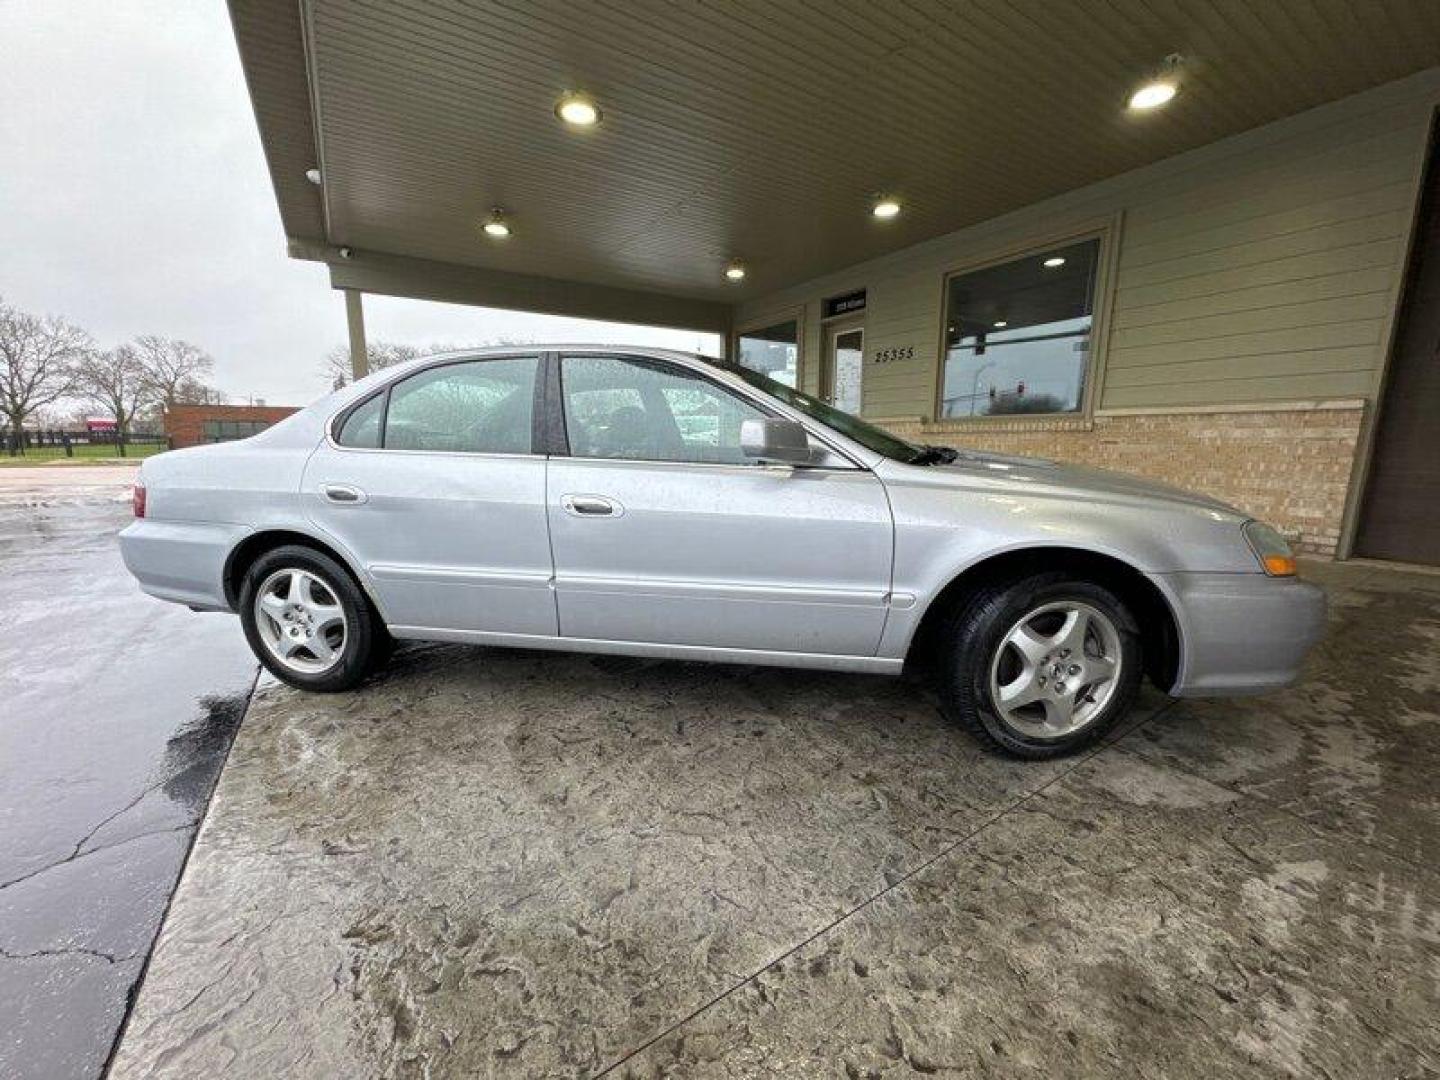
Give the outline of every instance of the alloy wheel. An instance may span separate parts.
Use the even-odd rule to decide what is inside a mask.
[[[995,709],[1010,727],[1030,738],[1051,739],[1069,735],[1091,724],[1103,711],[1119,685],[1122,661],[1121,637],[1112,619],[1091,605],[1075,601],[1062,601],[1041,605],[1019,619],[1002,638],[991,661],[989,687]]]
[[[307,570],[288,568],[276,571],[265,578],[255,595],[254,604],[255,623],[263,643],[274,659],[287,668],[302,674],[321,674],[336,664],[344,653],[349,627],[343,608],[337,596],[323,578]]]

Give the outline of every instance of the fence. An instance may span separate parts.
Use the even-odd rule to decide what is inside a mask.
[[[77,447],[110,448],[118,456],[124,456],[124,447],[169,447],[169,438],[165,434],[129,432],[121,436],[119,432],[55,429],[21,429],[18,433],[0,428],[0,444],[9,455],[14,456],[32,450],[52,451],[58,449],[63,451],[65,457],[73,457]]]

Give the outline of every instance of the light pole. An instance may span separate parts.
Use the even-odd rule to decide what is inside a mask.
[[[989,361],[977,368],[972,387],[972,394],[970,397],[970,415],[975,416],[975,403],[979,395],[978,391],[978,387],[981,375],[987,370],[995,366],[995,361]]]

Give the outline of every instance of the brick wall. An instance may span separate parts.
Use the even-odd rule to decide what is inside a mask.
[[[204,444],[204,423],[210,420],[260,422],[272,424],[298,411],[296,407],[278,406],[201,405],[176,405],[165,414],[164,427],[173,449]]]
[[[988,421],[879,421],[902,437],[946,445],[1049,458],[1136,474],[1219,498],[1277,526],[1301,551],[1333,557],[1337,545],[1364,412],[1363,403],[1353,401],[1258,408],[1102,413],[1092,419],[1024,418]]]

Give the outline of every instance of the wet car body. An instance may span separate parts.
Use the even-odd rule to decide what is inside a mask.
[[[1219,502],[1128,476],[1023,458],[910,446],[741,369],[666,350],[563,347],[477,351],[433,358],[375,373],[248,440],[159,455],[143,464],[147,512],[121,534],[124,559],[146,593],[202,609],[236,611],[242,568],[257,550],[286,539],[323,549],[352,573],[392,637],[888,673],[899,672],[944,600],[1000,567],[1088,561],[1127,582],[1145,611],[1146,671],[1174,695],[1251,693],[1289,684],[1325,622],[1323,592],[1291,575],[1272,576],[1247,534],[1248,515]],[[560,410],[561,365],[614,357],[699,380],[769,418],[804,427],[804,459],[695,462],[630,459],[571,451],[577,423]],[[338,433],[353,413],[409,379],[441,365],[511,359],[535,358],[534,440],[519,452],[477,453],[343,446]],[[680,437],[713,440],[716,425],[687,416]]]

